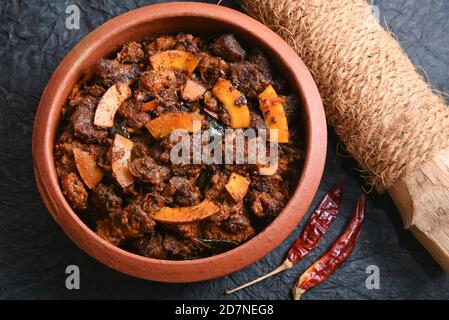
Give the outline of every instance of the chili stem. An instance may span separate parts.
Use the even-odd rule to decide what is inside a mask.
[[[299,288],[295,286],[292,291],[293,291],[293,296],[294,300],[300,300],[300,299],[302,295],[306,290]]]
[[[252,281],[233,289],[225,292],[228,295],[259,282],[276,274],[284,271],[293,267],[295,265],[288,259],[287,259],[283,262],[284,263],[269,273],[266,274]]]
[[[339,208],[341,202],[344,180],[342,179],[334,187],[323,199],[319,205],[309,218],[301,234],[290,248],[286,259],[282,265],[269,273],[234,289],[226,291],[226,294],[230,294],[239,290],[247,287],[270,277],[285,270],[292,268],[296,264],[313,249],[318,245],[327,230],[333,222],[338,214]]]

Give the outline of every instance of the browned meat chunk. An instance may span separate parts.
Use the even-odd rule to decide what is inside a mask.
[[[244,62],[236,63],[231,65],[231,82],[235,85],[237,89],[241,92],[247,97],[254,98],[266,88],[270,83],[270,79],[261,72],[258,69],[255,65],[246,61],[242,61]]]
[[[163,246],[163,237],[159,232],[155,232],[150,235],[145,236],[135,241],[134,244],[138,253],[139,254],[146,257],[158,259],[167,259],[167,252]]]
[[[61,135],[58,142],[59,142],[55,147],[54,154],[55,156],[56,168],[58,175],[60,178],[72,172],[76,172],[77,170],[73,154],[73,149],[82,147],[82,144],[76,141],[72,141],[72,137],[71,133],[66,135]],[[64,139],[66,136],[67,140]]]
[[[73,107],[77,106],[82,96],[82,90],[81,92],[82,83],[77,83],[72,90],[72,91],[68,99],[68,103],[64,106],[63,107],[63,114],[68,111],[65,110],[67,106]]]
[[[76,107],[85,97],[86,96],[90,96],[99,99],[105,93],[106,89],[99,85],[93,84],[94,85],[86,86],[82,91],[78,88],[72,92],[72,94],[69,99],[69,105],[72,107]]]
[[[109,242],[114,245],[119,246],[122,241],[121,234],[117,234],[114,230],[111,219],[107,218],[102,220],[97,221],[96,232],[101,238]]]
[[[203,230],[205,239],[231,241],[239,243],[243,242],[247,240],[252,237],[255,233],[254,227],[250,226],[239,232],[233,233],[228,231],[216,224],[209,223],[205,226]]]
[[[147,50],[148,56],[152,56],[158,52],[169,50],[171,50],[175,48],[176,42],[173,36],[170,36],[165,35],[158,37],[151,42],[147,45]]]
[[[170,224],[163,225],[163,230],[167,231],[172,234],[176,234],[180,236],[181,238],[186,239],[191,239],[194,241],[201,238],[202,229],[200,223],[196,222],[191,222],[193,223]]]
[[[120,63],[128,63],[133,64],[142,62],[145,56],[144,52],[142,49],[142,45],[139,43],[133,41],[124,44],[122,49],[119,54],[118,52],[117,58]]]
[[[277,173],[273,175],[268,176],[264,175],[260,175],[257,173],[253,175],[253,176],[250,183],[251,189],[258,190],[256,191],[271,193],[275,191],[279,186],[282,181],[282,177]]]
[[[60,158],[56,159],[55,164],[56,162],[56,168],[59,179],[66,175],[77,170],[75,162],[72,154],[62,154]],[[58,148],[58,146],[55,147]]]
[[[254,215],[259,218],[263,218],[269,216],[275,216],[280,213],[283,208],[288,200],[282,192],[276,191],[272,193],[264,192],[260,192],[256,190],[252,190],[249,194],[248,197],[251,204],[251,210]]]
[[[245,208],[245,207],[243,203],[244,202],[234,203],[233,200],[231,200],[223,202],[220,204],[220,211],[211,217],[210,220],[213,222],[222,222],[228,219],[232,216],[236,215],[240,215],[244,214]]]
[[[231,121],[230,116],[226,108],[222,107],[219,109],[218,116],[220,121],[227,127],[231,127]]]
[[[227,194],[226,190],[225,189],[225,185],[228,181],[229,177],[229,175],[221,171],[217,171],[219,172],[214,173],[210,179],[211,187],[207,190],[205,195],[208,200],[220,202],[224,200]]]
[[[176,177],[171,178],[168,183],[164,191],[164,195],[172,197],[174,203],[178,204],[180,206],[192,206],[199,203],[201,200],[201,193],[199,189],[192,181],[187,179],[184,177]]]
[[[159,144],[152,144],[150,148],[146,147],[147,152],[144,153],[142,152],[143,155],[141,157],[145,156],[149,156],[154,159],[157,163],[164,164],[170,164],[170,152],[161,147]]]
[[[223,221],[221,225],[222,225],[223,228],[231,233],[238,233],[242,231],[247,230],[250,226],[251,228],[251,222],[248,216],[248,214],[245,206],[242,206],[242,210],[232,213],[227,220]]]
[[[61,184],[63,193],[68,200],[72,207],[79,210],[83,210],[87,209],[87,204],[88,194],[81,180],[75,172],[72,172],[62,177]]]
[[[86,95],[89,95],[96,98],[101,98],[105,92],[107,90],[101,86],[97,85],[94,84],[85,88],[83,93]]]
[[[121,208],[123,202],[121,198],[116,194],[112,185],[107,185],[100,183],[92,189],[91,198],[92,203],[99,209],[106,211],[115,210]]]
[[[212,44],[210,48],[213,53],[227,61],[232,62],[236,62],[244,60],[246,55],[246,51],[241,46],[233,34],[226,34],[217,38]]]
[[[133,146],[131,155],[131,159],[134,160],[135,159],[149,156],[151,151],[146,141],[147,140],[142,137],[136,137],[131,139],[133,143]]]
[[[140,73],[140,69],[135,65],[127,64],[123,64],[115,60],[100,59],[93,67],[93,72],[95,76],[100,82],[102,84],[106,86],[111,86],[116,83],[121,82],[126,82],[130,80],[135,79]]]
[[[87,143],[102,143],[107,139],[108,135],[108,131],[104,128],[99,128],[93,124],[95,113],[95,109],[97,100],[94,98],[89,96],[85,96],[80,102],[78,106],[71,116],[71,124],[74,131],[74,136],[82,140]]]
[[[201,59],[199,64],[197,68],[199,71],[200,76],[202,80],[207,86],[209,89],[213,87],[219,78],[224,76],[228,74],[229,70],[229,64],[223,60],[219,58],[210,55],[204,52],[200,54]]]
[[[131,173],[137,178],[142,181],[156,185],[160,184],[169,177],[170,171],[167,167],[159,165],[150,157],[146,157],[142,158],[139,158],[132,161],[130,167]]]
[[[141,207],[140,204],[132,203],[123,210],[120,209],[109,212],[110,217],[103,220],[97,224],[97,233],[103,238],[115,244],[119,243],[126,239],[142,237],[146,233],[152,232],[155,226],[155,222],[147,214]]]
[[[171,168],[172,175],[177,176],[184,176],[189,178],[193,178],[197,177],[203,168],[205,166],[201,165],[180,164],[178,165],[173,165]]]
[[[202,46],[202,42],[201,39],[190,34],[180,33],[175,38],[176,43],[175,48],[176,49],[190,52],[194,54],[197,54]]]
[[[178,91],[181,89],[185,82],[185,76],[183,72],[166,69],[161,70],[151,70],[143,74],[140,79],[140,85],[144,90],[148,91],[151,96],[155,98],[158,104],[169,107],[172,107],[178,103]]]
[[[155,223],[141,207],[140,205],[136,204],[130,204],[121,212],[120,217],[120,223],[127,225],[128,234],[135,234],[139,235],[150,232],[154,229]]]
[[[266,126],[265,120],[263,118],[259,113],[253,110],[250,110],[251,122],[251,126],[255,128],[262,129],[267,129]]]
[[[134,183],[122,188],[123,195],[124,194],[125,194],[133,198],[133,200],[140,200],[144,197],[143,196],[139,187],[141,187]]]
[[[94,153],[95,161],[99,166],[106,169],[108,171],[111,165],[111,161],[110,146],[107,144],[103,144],[101,145],[91,145],[91,149]]]
[[[73,135],[73,130],[69,127],[71,126],[67,126],[61,134],[57,139],[57,144],[59,144],[67,142],[74,142],[75,139]]]
[[[142,207],[147,214],[151,217],[156,213],[163,207],[164,207],[167,199],[158,192],[152,192],[146,194],[143,200]]]
[[[271,79],[272,77],[272,73],[269,61],[265,54],[259,49],[255,48],[250,51],[250,52],[246,60],[251,63],[263,74],[268,78]]]
[[[161,36],[157,38],[156,38],[154,42],[156,52],[157,51],[164,51],[174,49],[176,42],[173,36]]]
[[[188,258],[192,252],[192,247],[194,247],[194,243],[188,240],[184,240],[169,234],[167,234],[164,239],[163,244],[164,249],[169,252],[169,254],[175,257],[180,258]]]
[[[139,129],[145,125],[151,118],[149,114],[145,112],[141,111],[140,106],[136,101],[132,99],[128,99],[120,106],[118,110],[118,114],[124,118],[130,126],[134,128]]]
[[[229,179],[229,175],[223,172],[219,171],[212,175],[210,180],[211,184],[210,188],[205,193],[206,198],[212,201],[219,202],[220,211],[211,217],[210,220],[213,222],[222,222],[234,216],[239,216],[246,215],[246,210],[245,206],[243,202],[235,203],[233,199],[231,199],[225,188],[225,186]]]

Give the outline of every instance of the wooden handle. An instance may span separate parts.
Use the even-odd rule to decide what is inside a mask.
[[[449,150],[443,150],[436,155],[432,160],[424,163],[401,179],[392,187],[388,191],[393,200],[400,211],[405,228],[410,230],[415,236],[447,273],[449,273]]]

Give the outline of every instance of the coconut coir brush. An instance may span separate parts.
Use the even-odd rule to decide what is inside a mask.
[[[440,96],[434,94],[429,86],[418,73],[395,39],[378,24],[366,0],[243,0],[239,1],[249,13],[276,32],[293,47],[312,73],[322,96],[327,118],[348,150],[358,162],[367,181],[379,191],[387,191],[392,197],[400,211],[405,227],[410,230],[447,272],[449,272],[449,109]]]

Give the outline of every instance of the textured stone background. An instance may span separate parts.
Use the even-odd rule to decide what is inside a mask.
[[[361,190],[354,163],[348,158],[336,157],[337,140],[331,132],[326,171],[315,204],[342,175],[346,177],[347,185],[341,214],[318,249],[292,270],[232,296],[223,296],[224,290],[246,281],[271,269],[281,262],[287,249],[298,234],[298,229],[276,250],[263,259],[245,269],[223,278],[196,284],[165,284],[134,279],[103,266],[85,254],[68,239],[48,214],[37,193],[33,179],[31,152],[31,134],[34,116],[40,96],[51,74],[67,52],[89,32],[111,18],[132,9],[161,1],[117,1],[113,0],[93,1],[31,1],[5,0],[0,5],[0,182],[0,299],[40,298],[88,299],[92,298],[233,299],[290,299],[290,290],[299,274],[326,250],[342,229]],[[367,219],[360,241],[349,260],[328,280],[305,295],[303,299],[449,299],[449,279],[409,233],[403,230],[398,213],[388,197],[370,193],[367,210]],[[395,34],[412,60],[423,68],[435,89],[449,93],[449,26],[448,22],[449,4],[448,0],[378,0],[373,3],[379,6],[382,19]],[[81,291],[68,291],[65,287],[65,266],[75,264],[81,268]],[[81,10],[81,30],[67,30],[65,26],[65,8],[70,4],[77,4]],[[381,290],[366,290],[366,267],[372,264],[379,266]],[[230,1],[224,1],[223,5],[239,8]]]

